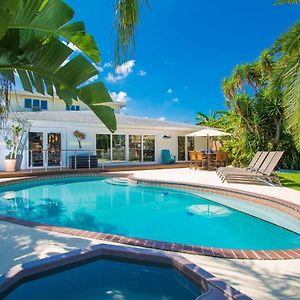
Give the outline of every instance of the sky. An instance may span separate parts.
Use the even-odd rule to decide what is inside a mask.
[[[136,42],[136,49],[134,55],[121,65],[116,67],[114,63],[114,56],[115,34],[112,27],[115,0],[69,0],[65,1],[75,10],[75,19],[84,21],[88,32],[93,35],[101,51],[100,80],[104,82],[115,101],[127,101],[127,107],[121,111],[125,114],[163,119],[180,122],[195,123],[198,110],[208,115],[213,111],[225,109],[224,100],[221,88],[221,83],[223,78],[230,75],[235,65],[254,61],[259,55],[262,50],[270,47],[277,37],[289,29],[300,18],[300,5],[273,6],[274,0],[188,0],[184,1],[176,0],[149,0],[150,9],[143,5],[137,31]]]

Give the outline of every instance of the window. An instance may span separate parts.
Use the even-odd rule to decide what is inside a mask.
[[[100,164],[102,161],[106,162],[111,161],[111,135],[109,134],[96,134],[96,144],[97,154]]]
[[[69,111],[80,111],[80,106],[78,105],[66,105],[66,110]]]
[[[33,99],[32,103],[32,107],[35,108],[40,108],[40,100],[36,99]]]
[[[140,135],[129,135],[129,161],[137,162],[141,162],[142,161],[141,152],[142,136]]]
[[[183,136],[179,136],[178,139],[178,161],[185,161],[185,137]]]
[[[155,161],[155,136],[153,135],[144,135],[143,138],[143,161],[146,162],[151,162]]]
[[[40,102],[40,106],[42,110],[47,110],[48,108],[48,101],[44,100],[41,100]]]
[[[47,110],[48,108],[48,102],[47,100],[43,100],[35,99],[25,98],[24,101],[24,107],[28,109],[39,110]]]
[[[112,161],[117,162],[121,162],[126,160],[125,155],[125,135],[112,135]]]
[[[24,100],[24,107],[30,109],[32,108],[32,99],[26,98]]]

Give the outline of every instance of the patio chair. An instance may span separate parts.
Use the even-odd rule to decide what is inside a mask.
[[[249,170],[256,171],[253,169],[258,169],[266,157],[268,153],[269,152],[266,152],[258,151],[254,156],[250,163],[249,164],[246,168],[230,167],[222,167],[218,168],[217,173],[220,177],[221,176],[223,172],[231,172],[235,170],[239,171],[243,170]],[[262,156],[263,152],[265,154]]]
[[[277,151],[279,152],[272,151],[274,152],[270,152],[260,167],[256,172],[247,171],[241,172],[234,172],[226,174],[223,181],[225,180],[230,183],[231,182],[238,183],[236,182],[243,183],[260,183],[265,182],[263,183],[273,184],[273,183],[276,178],[276,181],[280,183],[276,177],[272,174],[274,170],[282,156],[284,152],[282,151]]]
[[[216,151],[215,154],[216,154],[216,158],[214,162],[214,165],[216,168],[221,167],[223,159],[223,151]]]
[[[207,166],[207,161],[204,157],[202,152],[200,151],[195,151],[196,153],[197,168],[200,168],[198,167],[202,168]]]
[[[198,165],[196,154],[196,151],[189,151],[190,168],[191,170],[194,167],[196,169]]]
[[[163,149],[162,152],[162,164],[174,164],[176,161],[176,156],[171,156],[170,152],[171,151],[167,149]]]
[[[222,153],[221,166],[226,167],[228,163],[228,153],[224,151],[222,151]]]

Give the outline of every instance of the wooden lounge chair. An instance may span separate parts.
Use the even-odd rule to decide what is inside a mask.
[[[259,158],[263,152],[262,151],[258,151],[254,156],[250,163],[249,164],[247,168],[228,167],[221,167],[217,169],[217,174],[219,175],[224,171],[229,170],[233,171],[231,170],[241,170],[239,169],[248,170],[252,170],[256,163]]]
[[[260,167],[256,172],[247,171],[241,172],[234,172],[225,174],[223,182],[225,180],[230,183],[230,182],[241,183],[260,183],[265,182],[263,183],[273,184],[276,178],[278,183],[278,179],[272,175],[273,172],[275,168],[282,156],[284,152],[283,151],[279,151],[277,152],[270,152]]]

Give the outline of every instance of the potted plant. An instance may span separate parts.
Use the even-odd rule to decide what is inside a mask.
[[[17,156],[19,148],[20,142],[20,137],[22,129],[23,128],[19,125],[13,125],[7,130],[9,131],[5,134],[4,141],[6,145],[6,148],[10,151],[6,158],[4,162],[4,170],[8,172],[14,171],[16,170],[16,166]]]
[[[81,132],[78,130],[77,130],[73,132],[73,136],[77,139],[80,150],[82,148],[81,143],[82,141],[86,139],[86,134],[82,132]]]

